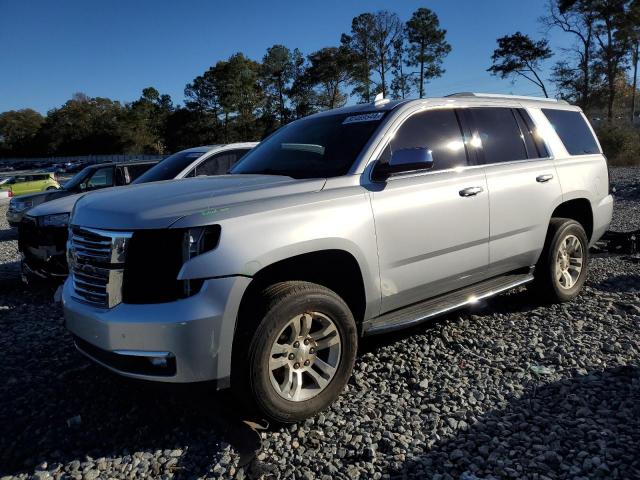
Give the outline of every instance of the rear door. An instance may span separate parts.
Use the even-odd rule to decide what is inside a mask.
[[[408,118],[393,136],[378,162],[387,163],[393,151],[403,149],[425,148],[431,151],[434,163],[430,170],[404,172],[372,184],[371,199],[375,222],[380,270],[383,313],[471,284],[484,278],[488,262],[489,220],[489,203],[484,167],[469,165],[465,138],[456,110],[447,108],[429,110],[417,113]]]
[[[544,243],[552,211],[560,201],[562,194],[554,163],[543,141],[535,135],[533,123],[526,110],[500,107],[468,108],[480,161],[485,167],[489,194],[490,216],[489,273],[493,276],[523,267],[529,267],[536,263]]]

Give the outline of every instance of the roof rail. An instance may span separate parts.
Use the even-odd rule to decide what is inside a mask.
[[[540,97],[530,96],[512,95],[502,94],[484,93],[468,92],[460,92],[456,93],[450,94],[445,97],[466,97],[489,98],[501,99],[524,100],[540,101],[544,102],[563,103],[567,104],[566,100],[560,100],[553,98]]]

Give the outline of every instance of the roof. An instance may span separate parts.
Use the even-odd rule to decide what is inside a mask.
[[[400,106],[410,107],[416,105],[433,106],[445,104],[458,105],[491,104],[507,106],[508,105],[540,108],[544,107],[568,110],[579,110],[579,107],[571,105],[565,101],[552,98],[485,93],[466,92],[461,92],[442,97],[429,97],[418,99],[384,100],[371,103],[351,105],[318,113],[312,116],[320,116],[353,113],[393,110]]]

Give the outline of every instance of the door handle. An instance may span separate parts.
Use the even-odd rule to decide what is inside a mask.
[[[459,191],[459,195],[463,197],[469,197],[474,196],[482,192],[483,192],[483,188],[478,186],[474,187],[469,187]]]
[[[536,181],[540,183],[545,183],[553,179],[553,175],[551,174],[544,174],[536,177]]]

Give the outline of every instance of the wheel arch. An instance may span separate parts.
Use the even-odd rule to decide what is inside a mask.
[[[319,284],[336,292],[347,303],[353,314],[357,324],[361,325],[366,313],[367,305],[367,288],[361,265],[352,253],[343,249],[323,249],[304,253],[280,259],[262,267],[252,276],[252,280],[243,295],[240,305],[236,330],[242,329],[252,308],[251,302],[260,291],[272,284],[285,281],[305,281]]]
[[[593,210],[590,201],[586,198],[576,198],[564,201],[555,208],[550,218],[568,218],[574,220],[582,225],[587,235],[587,239],[590,241],[593,234],[594,223]]]

